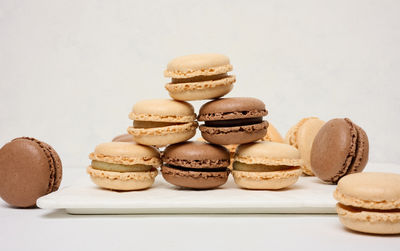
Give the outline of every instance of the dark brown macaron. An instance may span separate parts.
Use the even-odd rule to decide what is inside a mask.
[[[199,127],[203,138],[209,142],[216,144],[228,145],[231,144],[242,144],[256,141],[262,138],[266,135],[268,126],[268,121],[263,121],[263,117],[267,115],[268,113],[263,102],[259,99],[247,97],[238,97],[234,98],[223,98],[211,101],[203,105],[200,109],[198,117],[198,121],[204,121],[205,123]]]
[[[311,151],[311,169],[317,177],[326,182],[336,184],[340,179],[346,175],[363,171],[368,161],[369,149],[369,143],[367,135],[364,130],[355,124],[350,119],[347,118],[343,119],[333,119],[327,122],[319,131],[314,140]]]
[[[161,171],[163,176],[166,181],[174,185],[187,188],[200,189],[211,189],[225,184],[228,178],[229,173],[230,155],[228,150],[223,146],[200,142],[183,142],[177,144],[169,145],[164,151],[162,155],[163,164]]]
[[[62,177],[62,163],[56,151],[49,145],[33,138],[23,137],[15,139],[3,146],[0,150],[0,197],[9,204],[16,207],[31,207],[36,205],[36,200],[40,197],[57,190],[60,185]]]
[[[136,142],[133,140],[133,136],[129,134],[121,134],[123,135],[119,135],[112,139],[114,140],[111,141],[116,142]]]

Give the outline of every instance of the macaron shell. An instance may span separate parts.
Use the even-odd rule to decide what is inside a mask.
[[[46,147],[49,152],[52,159],[53,159],[54,165],[53,180],[54,180],[52,185],[51,192],[57,191],[61,183],[63,171],[62,173],[62,163],[60,158],[58,154],[51,146],[44,142],[39,142],[42,144]]]
[[[128,142],[132,143],[134,142],[133,139],[132,135],[128,134],[121,134],[123,135],[119,135],[112,139],[112,142]]]
[[[264,141],[269,141],[281,143],[284,143],[284,140],[278,130],[269,122],[267,133],[262,139]]]
[[[356,153],[354,158],[349,168],[348,174],[349,173],[355,173],[362,172],[366,166],[367,163],[369,158],[369,143],[367,135],[364,130],[355,124],[353,122],[353,124],[357,131],[357,144]]]
[[[202,76],[215,75],[225,73],[231,71],[233,68],[228,57],[224,55],[220,54],[192,54],[194,55],[189,55],[178,57],[172,60],[168,63],[167,68],[164,73],[164,77],[181,78],[188,78],[198,76]]]
[[[353,124],[343,119],[332,119],[325,124],[318,132],[314,140],[311,151],[311,166],[313,173],[323,181],[331,183],[335,183],[343,176],[349,172],[349,168],[356,154],[357,142],[357,131]]]
[[[220,186],[226,183],[227,179],[228,179],[229,171],[220,171],[216,172],[202,171],[185,171],[170,167],[166,166],[162,166],[161,170],[163,178],[169,183],[180,187],[196,189],[212,189]]]
[[[157,177],[158,172],[156,168],[154,168],[150,171],[144,172],[126,172],[122,173],[118,172],[112,172],[93,169],[90,165],[87,169],[87,173],[90,175],[91,179],[94,183],[100,187],[113,190],[123,191],[127,191],[142,190],[151,187],[154,182],[156,175]]]
[[[379,234],[400,234],[400,212],[375,212],[359,210],[355,210],[342,205],[339,202],[336,207],[337,212],[340,220],[343,225],[350,229],[357,231],[366,233]]]
[[[38,198],[52,191],[58,187],[57,184],[53,187],[56,178],[55,169],[56,169],[54,160],[51,158],[49,152],[45,153],[44,148],[40,146],[37,142],[29,139],[19,138],[4,145],[0,150],[0,196],[8,203],[13,206],[20,207],[30,207],[35,205]],[[59,173],[57,177],[61,177]],[[54,161],[50,163],[49,161]]]
[[[262,190],[274,190],[281,189],[287,187],[296,183],[298,179],[302,172],[300,168],[292,168],[294,169],[287,170],[268,172],[255,172],[239,171],[233,170],[232,173],[235,182],[239,187],[247,189]]]

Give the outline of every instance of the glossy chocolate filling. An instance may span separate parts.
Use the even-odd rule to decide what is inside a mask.
[[[202,172],[223,172],[229,170],[226,168],[190,168],[179,166],[172,165],[168,164],[164,164],[165,166],[176,169],[183,171],[187,171]]]
[[[262,117],[257,117],[255,118],[251,118],[237,119],[225,120],[209,121],[205,121],[204,125],[206,126],[213,127],[228,127],[243,126],[256,124],[264,122]]]

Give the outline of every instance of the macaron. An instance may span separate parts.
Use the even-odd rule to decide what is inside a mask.
[[[348,228],[360,232],[376,234],[400,234],[400,175],[391,173],[367,173],[358,173],[349,175],[339,180],[337,187],[334,193],[334,197],[338,202],[336,208],[340,221]]]
[[[256,142],[245,144],[238,146],[234,159],[233,168],[232,172],[235,182],[239,187],[247,189],[267,189],[274,190],[284,188],[294,184],[298,179],[302,172],[301,169],[302,162],[298,150],[292,146],[281,143],[263,141],[265,142]]]
[[[195,135],[197,126],[196,117],[193,106],[186,102],[167,99],[154,99],[150,100],[144,100],[137,103],[133,106],[132,111],[129,115],[129,118],[133,120],[133,126],[128,128],[128,133],[133,135],[133,140],[139,144],[157,146],[163,146],[185,141],[191,138]]]
[[[247,97],[237,97],[235,98],[223,98],[211,101],[201,106],[198,117],[198,121],[204,121],[204,124],[200,126],[201,135],[206,140],[211,143],[224,145],[249,143],[263,138],[267,134],[268,122],[263,120],[263,117],[268,113],[263,102],[259,99]]]
[[[202,142],[184,142],[167,146],[162,155],[163,164],[161,168],[162,175],[167,182],[176,186],[195,189],[210,189],[218,187],[226,183],[229,173],[228,167],[230,163],[230,157],[229,152],[225,147]]]
[[[339,179],[346,175],[363,171],[368,161],[369,149],[369,144],[367,135],[364,130],[346,117],[345,119],[333,119],[324,124],[315,137],[312,145],[311,154],[311,168],[314,174],[323,181],[329,183],[338,183]]]
[[[59,156],[55,150],[49,145],[36,139],[27,137],[17,138],[6,144],[0,150],[0,197],[6,202],[12,206],[25,208],[35,206],[38,198],[55,191],[59,188],[62,178],[62,164]]]
[[[196,54],[194,55],[190,55],[178,57],[168,63],[167,68],[164,72],[164,76],[172,78],[171,82],[165,85],[165,87],[173,99],[186,101],[193,100],[211,99],[220,97],[225,95],[231,91],[236,80],[235,76],[226,74],[231,71],[233,68],[228,57],[220,54]]]
[[[94,152],[89,155],[89,157],[92,161],[90,166],[88,166],[87,171],[94,183],[100,187],[112,190],[126,191],[141,190],[151,187],[158,173],[157,168],[161,165],[160,153],[153,147],[126,142],[109,142],[100,144],[95,148]]]
[[[279,132],[274,126],[273,124],[269,123],[267,132],[265,136],[260,140],[265,141],[269,141],[273,142],[284,143],[284,140]]]
[[[133,137],[132,135],[128,134],[122,134],[117,136],[112,139],[113,142],[129,142],[133,143],[134,142]]]
[[[302,169],[304,174],[312,176],[314,175],[311,169],[311,165],[310,161],[312,144],[316,135],[320,129],[325,123],[325,122],[316,117],[310,117],[302,119],[287,132],[285,139],[285,143],[289,144],[293,146],[299,150],[301,157],[303,161]]]

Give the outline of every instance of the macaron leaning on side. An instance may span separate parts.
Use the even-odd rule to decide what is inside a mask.
[[[376,234],[400,234],[400,175],[391,173],[367,173],[361,173],[351,174],[339,180],[337,187],[334,193],[334,197],[338,202],[336,208],[340,221],[348,228],[360,232]]]
[[[173,99],[186,101],[193,100],[199,100],[217,98],[223,96],[231,91],[236,80],[235,76],[226,74],[231,71],[233,68],[228,57],[220,54],[195,54],[193,55],[182,56],[174,59],[168,63],[167,68],[164,73],[164,77],[170,77],[173,79],[165,87]]]
[[[300,154],[303,161],[302,170],[304,174],[312,176],[314,175],[311,168],[310,157],[311,159],[311,150],[314,139],[316,135],[320,129],[325,123],[325,122],[315,117],[303,118],[287,132],[285,139],[285,143],[289,144],[293,146],[298,149]]]
[[[232,173],[236,184],[240,187],[248,189],[269,189],[273,190],[285,188],[295,183],[298,179],[302,172],[300,167],[302,163],[298,150],[291,146],[286,144],[273,142],[255,142],[241,145],[237,149],[234,160]]]
[[[167,99],[154,99],[150,100],[144,100],[139,102],[134,105],[132,111],[129,115],[129,118],[133,120],[133,125],[127,129],[129,134],[133,135],[133,140],[139,144],[157,146],[163,146],[180,142],[185,141],[191,138],[195,135],[198,124],[195,120],[196,116],[193,106],[186,102]]]
[[[52,147],[45,143],[36,139],[27,137],[24,137],[15,139],[3,146],[0,150],[0,195],[2,199],[12,206],[25,208],[35,206],[38,198],[55,191],[59,188],[62,178],[62,163],[57,153]]]
[[[87,172],[90,176],[93,182],[100,187],[113,190],[125,191],[145,189],[151,187],[158,172],[156,168],[160,166],[161,163],[160,154],[157,149],[149,146],[139,145],[134,143],[122,142],[108,142],[96,146],[95,151],[88,156],[92,161],[91,165],[87,168]]]

